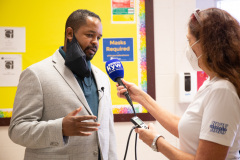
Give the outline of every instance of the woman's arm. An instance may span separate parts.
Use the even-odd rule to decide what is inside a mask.
[[[144,95],[142,99],[141,97],[140,104],[145,108],[146,108],[151,115],[167,130],[172,134],[177,137],[178,137],[178,124],[180,119],[181,118],[169,112],[165,109],[157,104],[158,103],[147,94],[148,93],[143,92],[142,94]]]
[[[122,86],[118,86],[117,84],[118,93],[117,93],[120,98],[124,98],[126,97],[122,94],[128,90],[129,94],[133,101],[140,103],[164,128],[177,137],[178,137],[178,125],[180,118],[169,112],[162,107],[159,106],[154,99],[151,98],[148,94],[143,91],[133,83],[130,83],[124,80],[122,80],[124,84],[127,88],[127,90]]]
[[[204,140],[199,140],[199,144],[196,155],[195,156],[184,152],[174,147],[168,143],[165,139],[161,138],[159,138],[157,142],[158,150],[160,152],[165,155],[168,159],[173,160],[225,160],[226,157],[228,152],[229,147],[228,146],[224,146],[216,143]]]
[[[228,151],[229,147],[208,141],[199,139],[199,144],[196,155],[193,155],[182,151],[173,146],[166,141],[163,137],[159,137],[156,143],[158,151],[165,155],[168,159],[173,160],[223,160],[226,158]],[[134,130],[138,133],[139,133],[139,138],[145,143],[149,146],[151,147],[154,137],[158,134],[155,129],[153,125],[154,124],[149,124],[149,129],[146,129],[138,128]]]

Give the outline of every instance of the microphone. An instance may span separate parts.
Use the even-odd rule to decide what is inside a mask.
[[[104,95],[104,87],[101,87],[101,91],[100,89],[96,91],[101,92],[103,92],[102,96],[99,98],[99,102],[101,100]]]
[[[115,82],[116,82],[120,85],[125,87],[126,89],[126,87],[123,83],[121,79],[122,78],[124,77],[124,71],[121,61],[120,61],[117,59],[113,59],[108,61],[107,61],[105,65],[107,73],[111,79]],[[128,92],[129,91],[127,91],[123,93],[125,96],[128,102],[132,107],[135,114],[135,111],[133,107],[132,101]]]
[[[104,87],[101,87],[101,89],[104,93]]]
[[[123,83],[121,79],[122,78],[124,77],[124,70],[121,61],[120,61],[117,59],[113,59],[108,61],[107,61],[105,65],[107,73],[111,79],[115,82],[118,82],[118,84],[124,86],[126,89],[126,87]],[[128,102],[131,106],[133,110],[135,116],[131,118],[131,122],[135,125],[135,127],[148,129],[148,126],[138,117],[137,116],[135,110],[133,106],[132,101],[128,92],[129,91],[127,91],[123,93],[125,96]]]
[[[102,88],[96,91],[103,92],[104,92],[105,87],[104,89],[104,87],[100,87]]]

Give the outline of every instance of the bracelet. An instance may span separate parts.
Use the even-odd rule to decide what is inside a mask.
[[[157,134],[153,140],[152,144],[151,145],[151,149],[152,147],[153,151],[157,151],[156,152],[158,151],[157,147],[157,143],[156,143],[158,139],[158,138],[163,137],[165,139],[163,136],[158,134],[158,136]]]

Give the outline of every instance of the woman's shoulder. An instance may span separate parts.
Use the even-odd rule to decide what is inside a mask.
[[[213,80],[214,82],[212,86],[213,88],[217,88],[222,89],[220,88],[225,89],[230,89],[231,90],[236,88],[234,86],[229,80],[217,77],[216,76]]]
[[[214,91],[222,91],[229,92],[237,96],[237,92],[235,87],[229,80],[217,77],[215,77],[215,79],[212,85],[211,86],[211,90]]]

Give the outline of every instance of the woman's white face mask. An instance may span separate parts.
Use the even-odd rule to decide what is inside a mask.
[[[186,56],[193,69],[196,71],[201,71],[203,70],[199,67],[198,63],[198,59],[202,56],[201,54],[198,58],[196,55],[192,49],[192,48],[195,44],[199,42],[199,41],[200,40],[196,41],[191,47],[188,43],[186,51]]]

